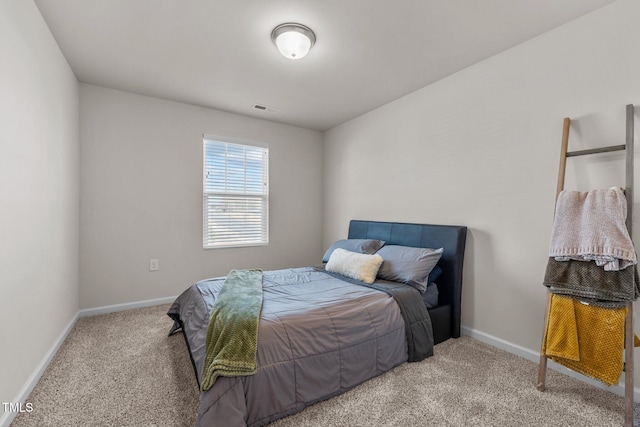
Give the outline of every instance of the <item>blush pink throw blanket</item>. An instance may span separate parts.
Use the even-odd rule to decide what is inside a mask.
[[[615,187],[610,189],[594,190],[586,192],[568,191],[563,191],[559,194],[557,202],[549,255],[559,261],[575,260],[586,261],[595,261],[598,266],[603,266],[605,271],[615,271],[622,270],[631,265],[637,264],[637,260],[635,250],[625,224],[627,213],[627,204],[625,196],[621,188]]]

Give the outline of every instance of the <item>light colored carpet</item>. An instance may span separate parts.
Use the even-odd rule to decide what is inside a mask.
[[[619,426],[624,423],[623,398],[550,370],[547,376],[548,391],[541,393],[535,390],[538,365],[470,338],[450,339],[435,347],[435,356],[419,363],[406,364],[361,385],[343,395],[314,405],[298,414],[275,422],[273,427],[360,426]],[[19,413],[10,426],[194,426],[198,405],[198,390],[182,334],[166,337],[172,321],[165,315],[169,305],[164,305],[80,319],[28,399],[34,408],[32,413]]]

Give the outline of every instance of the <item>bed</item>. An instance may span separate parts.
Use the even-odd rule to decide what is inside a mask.
[[[257,372],[247,376],[219,376],[209,390],[201,392],[197,425],[203,427],[228,426],[262,426],[281,418],[298,412],[312,404],[340,394],[407,361],[419,361],[433,354],[433,346],[447,339],[460,337],[462,274],[467,227],[458,226],[351,220],[346,243],[351,244],[356,241],[381,242],[381,246],[357,255],[349,251],[347,255],[370,261],[384,252],[390,266],[394,251],[416,248],[442,249],[435,269],[439,274],[436,280],[438,299],[436,306],[426,307],[424,295],[407,282],[399,283],[382,275],[382,267],[372,283],[366,283],[347,272],[329,267],[337,265],[337,259],[347,253],[336,249],[322,265],[263,272],[262,284],[263,299],[258,325]],[[226,279],[222,277],[200,281],[183,292],[170,307],[168,314],[174,322],[170,334],[183,331],[198,384],[202,385],[206,335],[213,306]]]

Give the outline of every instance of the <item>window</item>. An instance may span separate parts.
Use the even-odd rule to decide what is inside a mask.
[[[268,148],[231,142],[225,138],[204,137],[204,160],[203,223],[204,227],[203,238],[203,248],[213,248],[240,246],[268,245]]]

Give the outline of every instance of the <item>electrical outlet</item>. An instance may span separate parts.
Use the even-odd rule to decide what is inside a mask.
[[[150,259],[149,264],[149,271],[158,271],[159,269],[159,260],[157,259]]]

